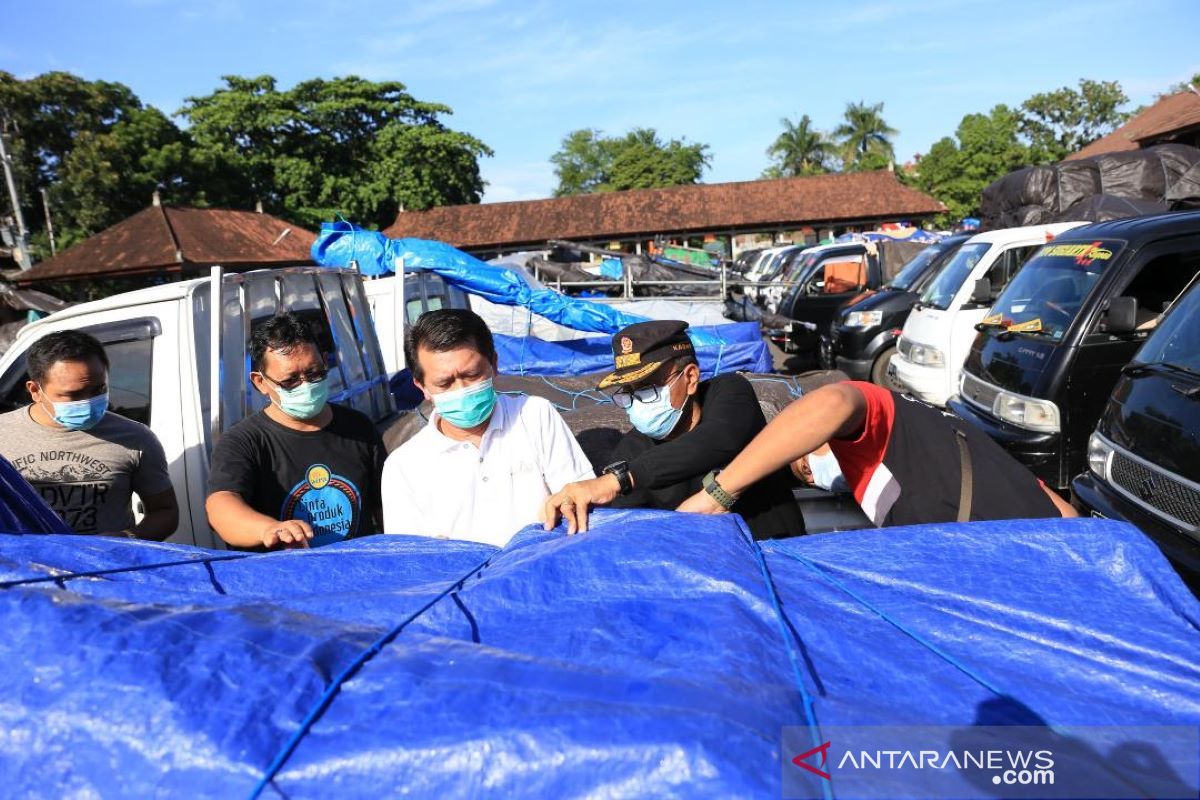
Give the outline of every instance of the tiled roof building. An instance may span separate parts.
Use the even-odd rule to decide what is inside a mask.
[[[1111,133],[1093,142],[1064,160],[1072,160],[1106,153],[1135,150],[1157,144],[1176,142],[1200,147],[1200,94],[1189,90],[1164,97],[1135,116]]]
[[[716,184],[700,184],[657,189],[590,194],[552,199],[441,207],[415,212],[402,212],[384,234],[391,238],[413,237],[441,240],[468,250],[504,250],[543,245],[550,239],[562,239],[580,242],[641,241],[660,235],[723,235],[790,230],[806,227],[863,226],[904,219],[916,220],[943,212],[946,208],[932,198],[899,182],[890,170]]]
[[[312,263],[310,249],[316,236],[310,232],[268,214],[222,209],[172,207],[155,204],[24,272],[12,276],[17,283],[178,274],[201,271],[215,265],[237,270]]]

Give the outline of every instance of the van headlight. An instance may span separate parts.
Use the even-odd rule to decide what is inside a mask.
[[[993,414],[998,418],[1022,428],[1035,431],[1057,433],[1060,429],[1060,419],[1058,407],[1051,401],[1025,397],[1002,391],[1001,390],[993,404]]]
[[[908,350],[908,359],[913,363],[918,365],[934,367],[940,367],[944,365],[944,357],[941,351],[935,347],[913,343],[909,343]]]
[[[882,311],[861,311],[848,313],[845,319],[844,325],[849,328],[867,328],[881,325],[882,321]]]
[[[1093,474],[1102,479],[1108,480],[1108,470],[1114,448],[1097,433],[1093,432],[1089,439],[1087,451],[1087,459],[1089,468]]]

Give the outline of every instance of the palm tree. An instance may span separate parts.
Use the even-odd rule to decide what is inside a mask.
[[[864,156],[873,153],[894,161],[894,150],[890,137],[899,134],[897,130],[888,126],[882,116],[884,106],[882,102],[870,106],[861,101],[857,103],[848,103],[844,116],[844,122],[835,129],[834,135],[840,139],[845,152],[845,162],[848,167],[857,162]]]
[[[786,118],[781,119],[784,130],[765,152],[776,162],[765,174],[774,177],[790,177],[827,172],[826,162],[834,153],[834,147],[825,134],[813,128],[811,119],[805,113],[797,124]]]

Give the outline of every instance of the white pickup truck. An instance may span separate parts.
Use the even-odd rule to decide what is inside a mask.
[[[298,267],[222,275],[218,267],[210,277],[171,283],[74,306],[23,328],[0,362],[0,413],[27,404],[25,356],[31,344],[48,333],[68,329],[87,331],[103,343],[111,364],[109,379],[111,410],[148,425],[163,444],[181,513],[177,531],[168,541],[220,548],[221,544],[208,525],[204,508],[209,458],[216,436],[266,403],[248,381],[248,344],[254,327],[280,311],[291,311],[312,322],[330,369],[332,400],[357,408],[382,428],[396,413],[387,383],[388,375],[361,277],[355,271]],[[404,308],[404,298],[397,285],[377,303],[376,314],[389,317],[395,307]],[[220,313],[213,317],[211,299],[220,286]],[[402,336],[402,324],[393,335]]]

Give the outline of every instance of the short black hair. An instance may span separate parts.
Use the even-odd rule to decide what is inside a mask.
[[[63,361],[84,362],[94,358],[99,360],[107,371],[110,365],[107,355],[101,343],[92,335],[77,330],[67,330],[49,334],[35,342],[29,349],[26,357],[27,371],[30,379],[41,384],[54,364]]]
[[[286,312],[275,316],[255,328],[251,336],[250,353],[252,371],[262,373],[266,352],[270,350],[288,354],[301,344],[310,344],[320,353],[320,348],[311,326],[297,315],[290,312]]]
[[[468,346],[473,348],[490,362],[495,361],[496,353],[492,335],[483,319],[469,309],[440,309],[423,313],[411,328],[405,342],[405,353],[407,365],[417,381],[422,381],[424,376],[417,357],[418,348],[434,352],[443,352]]]

